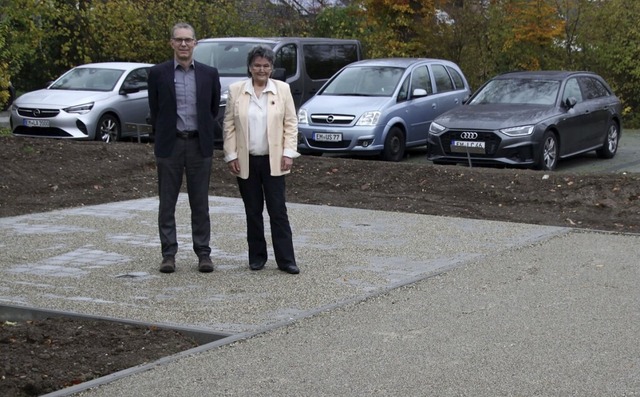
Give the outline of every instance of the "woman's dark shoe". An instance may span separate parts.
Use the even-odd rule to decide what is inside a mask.
[[[294,264],[290,264],[292,265],[282,266],[284,267],[279,267],[279,270],[283,271],[290,274],[296,274],[300,273],[300,271],[298,267]]]
[[[250,269],[255,271],[262,270],[264,267],[266,262],[257,262],[253,263],[250,263],[249,265]]]

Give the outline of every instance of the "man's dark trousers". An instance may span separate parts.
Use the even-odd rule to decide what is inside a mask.
[[[208,195],[212,161],[212,157],[203,157],[200,150],[198,136],[188,138],[177,138],[172,154],[168,157],[156,157],[159,186],[160,207],[158,216],[160,236],[163,257],[169,255],[176,255],[178,248],[175,215],[175,208],[182,184],[183,174],[186,174],[187,186],[191,215],[193,250],[199,256],[210,256],[210,221]]]

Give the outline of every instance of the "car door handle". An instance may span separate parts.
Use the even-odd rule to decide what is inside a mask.
[[[436,109],[437,108],[437,104],[436,103],[432,103],[432,109]]]

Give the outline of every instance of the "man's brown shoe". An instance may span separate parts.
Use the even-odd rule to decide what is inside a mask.
[[[206,273],[213,272],[214,268],[211,260],[209,256],[204,256],[199,257],[198,270],[200,272]]]
[[[163,273],[173,273],[175,270],[175,257],[171,255],[168,255],[164,257],[163,258],[159,271]]]

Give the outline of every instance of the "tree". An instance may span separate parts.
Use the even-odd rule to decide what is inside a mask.
[[[614,91],[621,99],[624,106],[623,113],[626,125],[633,126],[640,126],[640,65],[637,61],[640,57],[640,28],[636,17],[640,12],[640,2],[633,0],[603,0],[596,2],[590,2],[589,8],[584,14],[585,22],[577,35],[576,43],[580,51],[580,65],[585,69],[594,71],[600,74],[611,84]]]
[[[8,98],[7,86],[11,80],[15,86],[21,87],[19,75],[31,61],[39,49],[38,45],[43,34],[38,16],[41,8],[40,1],[34,0],[0,0],[0,104],[4,104]]]
[[[362,6],[366,13],[366,17],[362,30],[367,33],[363,39],[368,49],[368,53],[371,58],[388,57],[420,57],[429,54],[431,32],[430,28],[435,24],[435,13],[434,0],[363,0]]]
[[[321,9],[310,24],[311,27],[310,36],[338,38],[361,38],[363,30],[360,23],[365,17],[363,10],[359,7],[354,5],[343,7],[328,7]]]
[[[557,44],[563,37],[565,22],[557,12],[555,5],[549,0],[507,0],[502,4],[503,14],[503,22],[506,28],[506,34],[502,50],[505,54],[506,68],[513,69],[533,70],[554,68],[559,65],[556,58],[550,55],[557,53],[558,48]],[[494,19],[494,23],[499,22]]]

